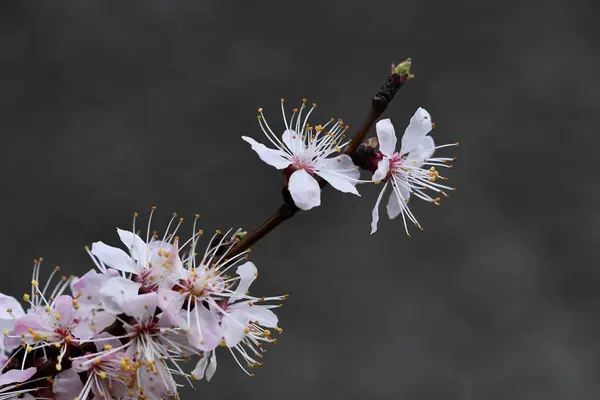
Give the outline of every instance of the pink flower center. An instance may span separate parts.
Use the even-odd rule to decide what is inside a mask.
[[[296,155],[292,156],[292,162],[291,166],[292,166],[294,171],[302,169],[309,173],[310,175],[314,175],[315,174],[315,170],[314,168],[309,161],[299,159]]]
[[[388,174],[387,174],[386,178],[390,178],[394,173],[395,172],[399,170],[402,165],[404,161],[404,157],[403,157],[399,154],[401,153],[395,152],[390,159],[389,168]]]

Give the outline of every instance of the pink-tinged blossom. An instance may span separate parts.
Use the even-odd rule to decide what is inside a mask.
[[[182,277],[181,272],[182,268],[179,253],[178,239],[175,235],[183,219],[182,217],[171,233],[170,229],[176,217],[175,213],[162,239],[156,234],[150,236],[150,222],[145,240],[135,233],[135,218],[133,231],[116,229],[121,241],[128,250],[129,254],[121,249],[107,245],[101,241],[93,243],[90,253],[99,270],[105,274],[108,267],[120,271],[123,278],[131,278],[134,282],[139,283],[141,292],[157,292],[162,288],[169,288]],[[102,287],[110,286],[107,282],[109,278],[102,283]],[[93,279],[103,279],[95,277]]]
[[[381,181],[385,182],[372,212],[372,234],[376,232],[379,219],[379,205],[389,184],[393,188],[387,204],[387,213],[390,219],[402,216],[406,232],[410,236],[408,232],[407,221],[411,222],[420,229],[422,228],[408,206],[410,197],[415,196],[423,200],[439,205],[441,197],[432,197],[425,191],[429,190],[447,197],[445,190],[455,190],[436,181],[441,180],[448,180],[439,174],[436,167],[451,168],[450,162],[454,158],[440,157],[432,157],[436,149],[457,145],[457,143],[435,146],[433,138],[427,134],[434,128],[429,114],[424,108],[419,108],[411,119],[402,137],[400,151],[396,151],[397,140],[394,128],[389,119],[380,120],[376,126],[380,154],[377,169],[371,179],[377,183]]]
[[[286,117],[282,98],[281,106],[285,129],[280,139],[273,131],[268,124],[261,109],[259,109],[258,121],[263,133],[275,148],[269,148],[247,136],[241,136],[252,148],[264,162],[278,169],[285,170],[288,176],[288,188],[297,207],[303,210],[307,210],[320,205],[321,188],[315,176],[321,177],[337,190],[347,193],[359,195],[356,186],[360,173],[348,155],[342,154],[330,158],[333,154],[341,152],[347,144],[344,140],[344,133],[347,128],[340,119],[336,122],[332,119],[322,126],[318,125],[314,128],[307,123],[309,116],[317,105],[313,105],[304,118],[302,114],[306,107],[305,98],[299,111],[295,108],[289,123]]]
[[[70,368],[57,374],[52,385],[52,390],[55,400],[72,400],[76,398],[77,393],[80,393],[83,388],[83,384],[78,374],[74,369]],[[81,400],[88,400],[84,396],[78,399]]]
[[[252,366],[261,364],[263,342],[272,343],[276,340],[271,338],[269,328],[279,332],[276,315],[270,310],[280,305],[259,303],[284,300],[287,296],[281,296],[257,298],[249,294],[249,287],[259,274],[253,262],[246,261],[246,251],[230,258],[227,254],[236,241],[225,242],[231,234],[231,230],[223,235],[218,231],[212,238],[202,257],[189,257],[184,260],[186,278],[178,283],[174,289],[185,298],[183,315],[185,319],[184,326],[189,334],[189,341],[194,347],[203,351],[205,355],[199,362],[193,373],[194,378],[200,379],[204,376],[211,378],[216,368],[215,348],[220,344],[228,348],[240,366],[247,372],[233,350],[242,356],[243,362]],[[192,241],[190,253],[196,255],[197,239]],[[234,267],[236,277],[228,275]],[[219,234],[221,238],[217,240]]]
[[[243,361],[250,367],[261,366],[263,354],[263,343],[276,343],[276,339],[272,338],[270,328],[281,334],[282,329],[278,327],[278,317],[270,310],[281,306],[277,304],[260,304],[266,302],[286,300],[287,295],[282,296],[257,298],[248,295],[248,289],[258,275],[258,271],[253,263],[247,262],[238,267],[236,271],[239,281],[235,291],[229,295],[229,298],[216,303],[213,308],[218,311],[218,317],[220,321],[223,338],[223,344],[228,347],[233,357],[241,368],[250,375],[238,359],[235,353],[241,356]]]
[[[92,394],[97,398],[110,399],[121,399],[128,396],[131,397],[135,394],[136,382],[136,364],[122,351],[111,352],[112,348],[116,348],[121,346],[121,341],[106,333],[99,336],[99,340],[95,342],[98,352],[107,351],[104,355],[99,357],[94,353],[90,353],[73,359],[72,368],[78,373],[85,373],[87,378],[76,398],[85,399]]]
[[[83,341],[89,340],[96,334],[114,321],[114,316],[102,311],[95,310],[92,306],[84,305],[79,305],[77,300],[68,295],[62,295],[54,299],[45,299],[45,305],[32,307],[29,312],[16,320],[14,328],[10,331],[5,332],[5,342],[12,343],[19,342],[26,347],[27,354],[35,351],[39,351],[51,346],[60,350],[57,359],[56,369],[60,371],[63,359],[70,345],[77,345]],[[37,286],[38,282],[34,280],[33,286]]]
[[[0,400],[34,399],[30,394],[39,388],[33,386],[23,388],[23,385],[27,383],[33,383],[41,379],[30,380],[38,370],[34,367],[23,370],[17,369],[8,370],[0,375]]]
[[[119,318],[126,332],[118,338],[124,339],[125,343],[117,347],[112,346],[81,363],[79,368],[88,368],[90,364],[122,351],[128,359],[137,364],[136,369],[136,379],[144,389],[144,381],[153,382],[157,385],[155,389],[165,395],[174,395],[177,391],[177,385],[174,379],[174,375],[189,377],[179,365],[187,356],[200,353],[187,345],[183,329],[173,325],[172,316],[181,310],[182,303],[172,303],[172,309],[159,309],[159,294],[152,292],[139,295],[122,304],[123,311],[127,318],[123,319]]]

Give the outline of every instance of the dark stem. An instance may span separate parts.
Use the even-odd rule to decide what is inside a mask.
[[[399,90],[407,80],[412,77],[408,69],[399,73],[392,73],[387,79],[382,87],[372,99],[371,106],[367,117],[345,149],[343,153],[347,155],[352,155],[363,141],[366,135],[377,120],[385,111]],[[300,210],[295,205],[286,187],[284,187],[283,192],[284,202],[272,216],[254,231],[248,234],[229,250],[228,258],[238,255],[248,249],[286,220],[294,216]],[[319,183],[322,188],[327,185],[326,180],[320,179]],[[410,61],[408,60],[408,66],[410,66]]]

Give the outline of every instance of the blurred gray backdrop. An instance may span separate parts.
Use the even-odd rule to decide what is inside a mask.
[[[411,56],[416,79],[404,87],[387,113],[401,133],[418,106],[427,107],[437,125],[433,135],[438,143],[460,141],[462,146],[442,153],[459,157],[449,181],[459,189],[439,207],[414,200],[411,207],[425,229],[407,239],[401,221],[382,218],[378,234],[370,236],[370,213],[380,187],[361,186],[361,199],[326,188],[322,207],[297,215],[252,249],[261,276],[254,286],[254,294],[291,294],[279,316],[284,332],[253,379],[247,377],[223,351],[214,381],[198,383],[196,392],[184,391],[183,399],[430,399],[516,400],[597,399],[600,394],[600,266],[597,260],[600,232],[596,160],[600,143],[595,117],[600,111],[600,80],[597,9],[592,1],[306,1],[302,2],[205,0],[81,1],[3,1],[1,17],[0,68],[1,189],[0,204],[2,268],[0,291],[19,297],[29,286],[32,257],[44,255],[48,270],[57,263],[68,273],[80,274],[93,265],[82,248],[98,239],[117,246],[116,226],[130,228],[133,210],[145,216],[153,204],[159,206],[154,228],[162,230],[172,211],[189,218],[186,232],[191,232],[191,217],[197,212],[206,231],[237,226],[253,229],[280,205],[280,174],[262,162],[239,137],[243,134],[263,140],[254,115],[260,106],[277,130],[282,130],[278,99],[285,97],[290,108],[303,97],[319,104],[313,123],[336,116],[357,127],[366,115],[370,99],[388,75],[390,64]]]

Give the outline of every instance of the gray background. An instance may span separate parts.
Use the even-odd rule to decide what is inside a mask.
[[[0,50],[0,129],[2,140],[0,213],[2,264],[0,291],[18,296],[29,287],[31,258],[39,256],[78,275],[92,266],[82,247],[99,239],[117,246],[116,226],[129,228],[133,210],[145,214],[154,203],[160,210],[153,226],[160,231],[173,210],[188,218],[198,211],[205,230],[238,226],[251,229],[269,216],[280,203],[278,171],[262,163],[239,137],[244,134],[263,140],[254,115],[260,105],[280,130],[279,97],[286,97],[290,108],[304,96],[320,105],[313,124],[335,115],[357,127],[365,115],[371,97],[387,76],[390,63],[412,55],[416,79],[404,88],[387,113],[401,133],[418,105],[428,108],[438,126],[433,134],[438,143],[461,140],[461,147],[443,153],[458,155],[457,167],[448,175],[458,190],[438,208],[415,200],[411,207],[426,230],[406,238],[401,221],[381,220],[379,233],[369,237],[370,212],[379,187],[361,187],[362,199],[325,189],[322,207],[296,216],[252,249],[261,274],[252,292],[267,295],[288,292],[291,297],[279,313],[284,332],[254,379],[247,378],[222,351],[215,380],[197,384],[197,394],[207,398],[314,399],[597,399],[600,394],[600,320],[600,271],[595,250],[600,242],[596,159],[599,141],[596,121],[600,76],[595,9],[590,1],[303,1],[157,1],[3,1]]]

